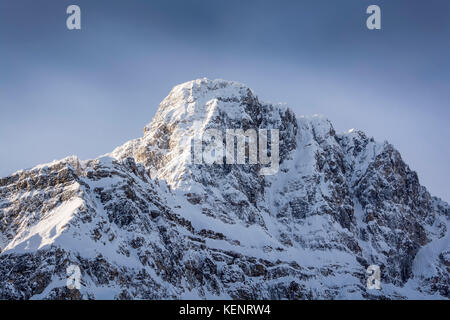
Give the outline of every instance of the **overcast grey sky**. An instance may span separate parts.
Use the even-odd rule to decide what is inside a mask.
[[[450,33],[450,0],[409,1],[391,0],[294,1],[230,0],[98,1],[70,0],[47,1],[0,0],[0,176],[5,176],[19,169],[75,154],[84,159],[96,157],[133,138],[141,136],[144,125],[151,121],[158,105],[174,85],[200,77],[220,78],[242,82],[251,87],[262,100],[286,103],[299,114],[323,114],[332,121],[338,132],[357,127],[379,141],[387,140],[395,145],[411,168],[417,171],[421,182],[434,194],[450,201],[449,169]],[[365,27],[366,9],[369,4],[378,4],[382,11],[382,30],[370,31]],[[81,6],[82,31],[69,31],[66,27],[66,9],[71,3]]]

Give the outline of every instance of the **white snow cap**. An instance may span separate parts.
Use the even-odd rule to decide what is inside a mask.
[[[243,84],[236,82],[219,79],[213,80],[202,78],[183,83],[174,87],[169,94],[160,104],[156,116],[152,122],[159,121],[163,121],[170,123],[184,119],[191,119],[198,116],[204,117],[208,115],[211,116],[220,109],[226,106],[227,115],[231,117],[243,117],[243,112],[237,103],[227,103],[219,105],[218,101],[227,102],[236,102],[247,97],[256,98],[252,90]],[[144,129],[145,132],[151,129],[153,123],[149,123]]]

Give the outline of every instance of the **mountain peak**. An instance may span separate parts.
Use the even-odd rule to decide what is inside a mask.
[[[176,92],[182,90],[192,90],[197,91],[202,89],[211,90],[216,90],[227,89],[231,91],[236,90],[244,89],[245,90],[249,89],[247,86],[239,82],[221,79],[209,79],[205,77],[204,78],[200,78],[188,81],[175,86],[173,88],[170,92]]]
[[[380,144],[359,131],[338,135],[328,120],[322,116],[298,117],[286,107],[260,102],[249,88],[239,83],[221,80],[198,79],[176,86],[161,103],[156,115],[142,137],[128,142],[110,154],[93,160],[83,161],[73,158],[23,171],[0,181],[0,298],[65,298],[76,294],[78,298],[163,299],[179,299],[188,296],[244,299],[427,298],[449,298],[449,206],[429,194],[395,149],[390,144]],[[197,140],[208,129],[253,129],[258,131],[278,129],[279,147],[276,175],[262,175],[259,170],[265,163],[213,163],[190,161]],[[366,270],[369,265],[380,266],[383,285],[381,290],[366,291]],[[66,268],[72,265],[79,266],[83,279],[83,286],[70,292],[65,286]],[[204,141],[205,148],[213,139]]]
[[[289,147],[282,149],[282,158],[295,144],[295,134],[287,134],[288,131],[296,130],[297,120],[294,114],[285,106],[261,102],[249,87],[237,82],[222,80],[212,80],[203,78],[194,80],[175,86],[160,104],[157,112],[151,123],[144,128],[144,134],[142,138],[131,141],[116,149],[111,155],[116,158],[122,159],[128,157],[133,157],[156,173],[152,177],[164,178],[167,182],[179,184],[185,174],[190,171],[192,157],[191,148],[193,141],[200,141],[207,129],[217,129],[223,134],[229,130],[241,129],[246,130],[280,130],[286,134],[280,140],[287,139],[284,145]]]
[[[244,111],[242,107],[243,104],[257,100],[251,89],[241,83],[219,79],[213,80],[202,78],[183,83],[174,87],[169,94],[160,104],[155,117],[152,122],[144,128],[144,132],[147,132],[159,122],[164,122],[168,124],[173,124],[183,122],[190,123],[207,121],[222,112],[233,118],[242,118]]]

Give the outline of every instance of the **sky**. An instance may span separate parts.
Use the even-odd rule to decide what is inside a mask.
[[[362,130],[379,141],[387,140],[395,146],[412,169],[418,172],[420,181],[434,195],[450,201],[449,143],[450,139],[450,1],[446,0],[369,0],[298,0],[294,1],[278,0],[153,0],[149,1],[57,0],[0,0],[0,176],[4,177],[18,170],[75,154],[81,159],[89,159],[111,151],[128,140],[141,136],[143,127],[152,120],[160,102],[176,84],[203,77],[238,81],[247,85],[264,101],[286,103],[299,115],[321,114],[329,118],[338,133],[352,128]],[[381,30],[368,30],[366,26],[366,8],[373,3],[381,7]],[[66,26],[66,7],[76,3],[81,9],[81,30],[68,30]]]

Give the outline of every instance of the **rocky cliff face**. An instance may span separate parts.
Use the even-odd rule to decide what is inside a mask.
[[[262,103],[245,85],[219,80],[199,79],[175,87],[161,104],[153,121],[145,127],[143,137],[129,142],[101,158],[85,161],[72,157],[16,173],[0,180],[0,299],[77,299],[88,298],[143,299],[216,298],[251,299],[306,299],[449,298],[450,268],[449,205],[428,193],[392,145],[375,141],[359,131],[337,134],[329,121],[320,117],[300,117],[284,106]],[[257,129],[279,129],[280,168],[275,175],[260,175],[261,164],[205,164],[192,162],[192,142],[208,129],[224,130],[228,128]],[[371,264],[380,265],[382,290],[366,289],[366,268]],[[68,289],[66,268],[70,265],[78,265],[81,273],[81,289]]]

